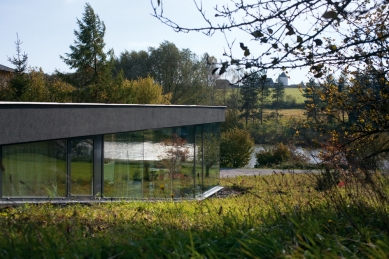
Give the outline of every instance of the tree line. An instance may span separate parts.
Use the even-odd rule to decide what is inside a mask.
[[[70,52],[60,56],[73,72],[66,73],[57,71],[51,75],[47,75],[39,68],[28,67],[28,55],[22,52],[21,47],[22,43],[17,36],[16,43],[16,55],[7,59],[16,67],[11,76],[0,84],[0,100],[8,101],[65,102],[128,103],[195,104],[212,104],[211,98],[215,79],[210,72],[212,66],[209,61],[215,59],[206,54],[198,56],[189,49],[178,49],[175,44],[167,41],[162,42],[158,47],[149,47],[147,51],[125,51],[116,57],[112,48],[105,52],[105,44],[104,39],[106,28],[104,23],[89,4],[86,4],[82,19],[77,19],[78,30],[74,30],[75,39],[70,48]]]

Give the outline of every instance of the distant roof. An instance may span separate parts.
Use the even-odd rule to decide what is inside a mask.
[[[239,86],[235,84],[231,84],[229,80],[225,79],[217,79],[215,83],[216,85],[215,84],[215,89],[225,89],[229,87],[230,88],[238,88]]]
[[[4,71],[11,72],[13,71],[13,69],[0,64],[0,71]]]
[[[274,82],[272,78],[266,78],[266,83],[271,85],[275,83]]]
[[[279,77],[287,77],[287,75],[283,72],[282,72]]]

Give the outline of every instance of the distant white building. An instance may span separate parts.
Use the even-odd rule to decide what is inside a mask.
[[[288,86],[288,79],[287,75],[283,72],[283,73],[279,75],[278,80],[278,81],[283,83],[284,86]]]

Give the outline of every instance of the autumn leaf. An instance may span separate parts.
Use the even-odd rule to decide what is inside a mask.
[[[318,39],[315,39],[314,41],[316,44],[316,46],[321,46],[323,44],[322,40]]]
[[[261,31],[258,30],[253,32],[250,34],[256,38],[259,38],[264,36],[263,32],[262,34]]]
[[[289,31],[285,34],[289,36],[290,36],[295,34],[294,29],[290,26],[286,26],[286,29]]]
[[[301,36],[297,36],[297,42],[302,43],[303,41],[302,37]]]
[[[244,56],[246,57],[250,55],[250,53],[249,49],[245,48],[247,49],[244,51]]]
[[[273,30],[269,28],[267,29],[270,34],[273,34]]]
[[[322,16],[323,18],[328,19],[336,19],[338,15],[335,11],[329,11],[325,12]]]
[[[333,52],[337,51],[337,46],[335,45],[330,45],[328,48]]]
[[[240,43],[240,48],[243,50],[247,50],[247,47],[242,43]]]

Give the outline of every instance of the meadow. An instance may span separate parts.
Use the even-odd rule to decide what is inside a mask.
[[[188,201],[174,202],[170,200],[154,202],[143,201],[61,205],[48,203],[37,205],[26,204],[18,207],[3,207],[0,212],[0,225],[3,230],[0,236],[0,258],[199,258],[386,258],[389,254],[389,238],[388,203],[374,197],[368,190],[360,194],[358,202],[350,196],[348,186],[335,186],[324,191],[318,191],[320,175],[308,174],[275,174],[268,176],[227,178],[220,181],[230,195],[224,198],[216,197],[200,201]]]
[[[285,88],[285,96],[289,95],[295,98],[296,98],[296,103],[299,104],[304,103],[305,98],[302,95],[302,91],[301,93],[299,88]]]

